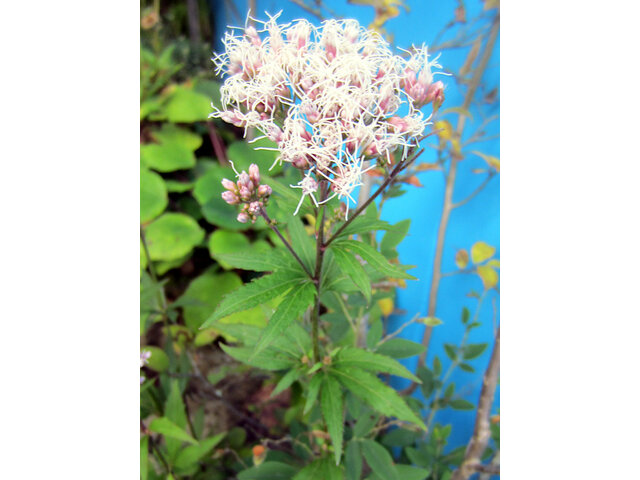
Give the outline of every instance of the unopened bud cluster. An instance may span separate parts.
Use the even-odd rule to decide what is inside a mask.
[[[417,145],[431,117],[424,118],[420,109],[431,103],[436,110],[445,98],[443,82],[434,82],[432,68],[439,67],[436,60],[429,60],[426,46],[415,48],[404,58],[393,54],[387,42],[376,32],[366,30],[354,20],[328,20],[316,28],[304,19],[278,26],[277,15],[265,22],[255,21],[263,28],[245,27],[240,35],[225,34],[225,52],[214,58],[218,72],[227,75],[221,90],[223,109],[216,111],[211,115],[245,129],[256,128],[277,144],[278,161],[289,163],[303,171],[303,179],[296,187],[302,190],[301,202],[308,194],[316,204],[316,184],[322,180],[328,181],[331,187],[329,199],[336,196],[355,202],[350,193],[361,183],[362,174],[375,166],[377,160],[391,163],[393,154],[398,151],[402,160],[406,158],[409,148]]]
[[[249,174],[245,171],[236,174],[238,179],[237,182],[224,178],[221,183],[226,190],[222,193],[222,197],[225,202],[231,205],[243,204],[243,208],[238,215],[237,220],[242,223],[246,223],[250,220],[254,223],[267,203],[272,191],[271,186],[264,184],[260,185],[260,176],[259,167],[255,164],[251,164],[249,168]]]

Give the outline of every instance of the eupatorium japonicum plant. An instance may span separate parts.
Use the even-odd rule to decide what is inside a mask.
[[[293,412],[307,432],[287,439],[297,456],[290,459],[297,479],[341,478],[346,468],[349,478],[361,478],[363,458],[381,479],[398,478],[387,451],[369,437],[374,425],[364,428],[356,417],[370,411],[417,429],[426,429],[418,413],[376,375],[384,373],[421,381],[397,361],[377,351],[389,336],[371,343],[362,340],[367,315],[352,318],[344,301],[368,307],[377,297],[371,285],[413,278],[393,257],[383,256],[371,231],[389,229],[390,225],[378,219],[372,201],[419,156],[419,141],[426,136],[430,117],[420,110],[431,103],[433,111],[442,105],[444,85],[433,80],[437,60],[429,60],[426,47],[415,48],[404,56],[394,55],[380,35],[362,28],[355,20],[326,21],[318,28],[303,20],[280,26],[275,15],[257,28],[250,26],[225,36],[225,52],[213,58],[219,73],[225,76],[222,92],[222,108],[211,114],[246,130],[256,129],[277,144],[277,161],[300,171],[300,182],[290,186],[302,194],[286,222],[275,223],[268,214],[268,200],[279,193],[261,182],[259,165],[252,164],[248,172],[236,172],[237,180],[224,179],[222,197],[229,205],[242,205],[237,220],[243,223],[263,218],[286,248],[264,253],[240,252],[218,256],[232,267],[266,273],[225,297],[202,327],[213,327],[239,342],[237,346],[224,345],[225,352],[241,362],[278,373],[274,395],[294,385],[301,392],[299,409]],[[362,174],[374,167],[385,173],[382,183],[370,197],[362,200],[350,216],[347,208],[356,202],[352,191],[361,184]],[[265,328],[220,322],[223,317],[261,305],[269,318]],[[310,225],[306,229],[296,214],[303,208]],[[344,440],[349,442],[343,459]]]

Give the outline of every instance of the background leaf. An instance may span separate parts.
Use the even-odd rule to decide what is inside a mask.
[[[193,218],[187,215],[179,213],[165,213],[146,227],[145,232],[150,256],[152,260],[174,260],[183,257],[191,251],[195,246],[200,244],[204,238],[204,231]]]

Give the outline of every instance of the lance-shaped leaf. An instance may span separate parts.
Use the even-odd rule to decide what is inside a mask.
[[[393,465],[393,460],[388,450],[378,443],[369,439],[362,440],[362,452],[368,464],[378,477],[387,480],[400,480],[397,472]]]
[[[338,466],[342,455],[343,439],[344,407],[343,397],[340,385],[337,379],[329,375],[325,375],[323,382],[321,394],[321,408],[334,449],[335,462]]]
[[[199,443],[196,440],[188,434],[180,427],[165,417],[161,417],[153,420],[149,426],[149,429],[154,432],[162,434],[166,437],[173,438],[196,445]]]
[[[226,433],[221,433],[203,440],[197,445],[191,445],[186,447],[179,452],[176,458],[174,465],[175,467],[184,469],[188,468],[210,454],[214,447],[223,439]]]
[[[295,361],[293,358],[286,357],[278,352],[268,349],[255,355],[254,347],[232,347],[227,345],[221,344],[221,348],[229,355],[233,358],[245,364],[266,370],[273,371],[286,369],[291,367]]]
[[[203,324],[200,328],[205,328],[210,326],[219,319],[239,311],[244,311],[262,304],[279,296],[287,292],[296,285],[301,283],[303,279],[298,275],[288,272],[280,272],[264,276],[247,284],[225,296],[215,311]]]
[[[284,270],[304,273],[292,257],[290,253],[279,250],[273,250],[267,254],[263,252],[249,251],[244,251],[240,253],[218,253],[217,257],[231,266],[237,268],[259,272],[275,272]]]
[[[291,240],[292,247],[301,258],[306,267],[313,273],[315,260],[314,243],[305,230],[302,222],[298,217],[294,217],[289,220],[287,225]]]
[[[347,347],[340,350],[332,364],[350,367],[357,367],[365,370],[369,370],[378,373],[388,373],[406,378],[418,383],[422,383],[419,378],[413,374],[397,361],[389,357],[371,352],[361,349]]]
[[[368,276],[360,262],[355,258],[354,254],[349,252],[337,245],[332,250],[340,270],[349,277],[363,294],[367,300],[367,302],[371,302],[371,284]]]
[[[372,268],[384,274],[394,278],[416,279],[399,268],[390,264],[384,256],[369,245],[362,242],[351,240],[341,240],[335,243],[336,245],[360,255]]]
[[[362,455],[360,443],[358,440],[352,439],[347,445],[345,456],[346,480],[360,480],[362,471]]]
[[[283,334],[287,327],[312,304],[315,293],[315,286],[310,283],[305,283],[300,286],[295,286],[290,295],[286,296],[279,305],[276,311],[272,316],[267,325],[263,334],[255,348],[255,353],[257,354],[269,345],[277,337]]]
[[[342,384],[354,394],[377,411],[388,416],[394,416],[401,420],[409,421],[417,425],[426,430],[426,426],[408,406],[395,390],[386,385],[379,379],[375,376],[361,369],[352,367],[336,366],[331,370],[331,374],[337,378]]]
[[[359,216],[352,221],[340,234],[338,238],[348,237],[350,235],[367,233],[380,230],[388,230],[391,226],[388,222],[376,219],[377,218],[370,218],[362,216]]]
[[[309,412],[314,405],[318,395],[320,388],[322,384],[322,375],[317,375],[313,376],[309,383],[307,395],[303,412],[305,414]]]

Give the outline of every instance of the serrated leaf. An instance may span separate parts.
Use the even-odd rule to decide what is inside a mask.
[[[340,246],[336,246],[331,249],[335,257],[338,266],[342,273],[348,276],[358,288],[360,292],[364,295],[368,303],[371,301],[371,284],[368,276],[360,262],[355,257],[352,253],[342,249]]]
[[[422,383],[419,378],[414,375],[402,365],[395,360],[386,356],[361,349],[346,347],[339,351],[333,363],[335,365],[342,365],[348,367],[356,367],[378,373],[388,373],[406,378],[418,383]]]
[[[149,426],[149,429],[154,432],[164,435],[166,437],[172,438],[197,445],[198,442],[181,428],[166,417],[161,417],[153,420]]]
[[[360,480],[362,472],[362,454],[359,441],[355,440],[351,440],[347,445],[345,453],[345,460],[346,480]]]
[[[302,371],[295,369],[291,369],[284,375],[276,385],[270,396],[272,398],[284,391],[288,388],[297,380],[302,376]]]
[[[359,255],[373,268],[381,273],[393,278],[415,279],[416,278],[394,266],[389,263],[386,258],[372,247],[364,243],[352,240],[341,240],[336,242],[336,246],[343,248]]]
[[[478,343],[476,344],[469,344],[464,347],[463,359],[467,360],[471,360],[476,358],[480,356],[487,349],[488,345],[487,343]]]
[[[384,384],[381,380],[365,371],[357,368],[337,366],[331,370],[331,374],[337,378],[344,386],[366,403],[379,412],[388,416],[394,416],[399,419],[414,423],[424,429],[426,429],[425,425],[407,405],[395,390]]]
[[[400,480],[397,472],[393,466],[393,459],[387,449],[371,439],[364,439],[361,443],[362,452],[367,463],[375,473],[378,476],[386,480]]]
[[[390,227],[383,237],[380,246],[381,251],[386,251],[391,250],[398,246],[406,236],[408,234],[411,222],[411,219],[406,219]]]
[[[344,412],[344,404],[343,397],[339,382],[333,377],[325,374],[321,392],[321,409],[334,449],[334,457],[337,466],[340,462],[342,454],[343,434]]]
[[[207,327],[219,319],[236,312],[250,309],[282,295],[290,290],[295,286],[301,284],[302,280],[299,276],[285,272],[279,272],[261,277],[245,285],[224,297],[213,314],[204,322],[201,328]]]
[[[480,241],[475,243],[471,248],[471,258],[473,263],[477,264],[481,263],[490,258],[495,254],[496,248],[489,245],[484,242]]]
[[[343,480],[342,470],[334,464],[330,459],[325,457],[314,461],[306,466],[296,474],[293,480]]]
[[[210,454],[215,447],[225,437],[226,433],[221,433],[203,440],[197,445],[187,446],[178,453],[173,466],[180,469],[185,469],[198,462],[205,457]]]
[[[376,352],[394,358],[399,359],[408,358],[422,353],[425,349],[424,345],[408,340],[400,338],[393,338],[386,341],[376,349]]]
[[[291,239],[291,243],[294,250],[298,254],[305,265],[312,273],[314,271],[315,263],[314,241],[307,235],[302,222],[299,217],[292,217],[288,223],[288,229]]]
[[[251,251],[244,251],[240,253],[218,253],[217,257],[232,267],[246,270],[250,270],[258,272],[275,272],[281,270],[304,273],[299,265],[288,252],[275,249],[266,254],[261,252]]]
[[[373,231],[388,230],[392,226],[387,222],[373,218],[369,218],[362,216],[358,216],[341,232],[338,238],[348,237],[349,235],[369,233]]]
[[[255,348],[255,352],[258,353],[271,344],[274,339],[282,334],[289,325],[305,312],[308,307],[312,305],[316,291],[315,286],[311,283],[305,283],[298,286],[294,286],[290,295],[286,295],[269,321],[263,334]]]
[[[497,272],[491,266],[482,265],[477,267],[477,272],[481,279],[483,283],[485,290],[488,290],[496,286],[499,280],[499,276]]]
[[[318,396],[319,391],[322,384],[322,375],[316,375],[311,378],[309,384],[303,412],[305,414],[309,412],[314,405]]]
[[[253,347],[234,347],[223,344],[220,344],[221,348],[230,356],[240,362],[262,369],[272,371],[283,370],[294,366],[294,360],[290,358],[274,354],[277,353],[269,349],[256,355]]]
[[[411,446],[415,444],[418,439],[423,435],[419,432],[412,431],[401,428],[396,428],[384,436],[382,440],[382,444],[389,447],[399,446],[402,447]]]

